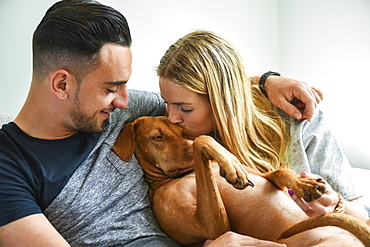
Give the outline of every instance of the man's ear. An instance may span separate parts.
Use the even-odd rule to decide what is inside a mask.
[[[62,69],[58,69],[60,70],[53,71],[50,75],[49,80],[51,92],[59,99],[62,100],[67,99],[71,91],[71,88],[75,87],[77,84],[77,82],[74,76],[66,70]]]

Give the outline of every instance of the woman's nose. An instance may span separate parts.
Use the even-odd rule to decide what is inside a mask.
[[[181,114],[179,114],[176,110],[171,108],[172,107],[167,107],[168,119],[170,122],[175,124],[177,123],[181,123],[183,120],[181,116]]]

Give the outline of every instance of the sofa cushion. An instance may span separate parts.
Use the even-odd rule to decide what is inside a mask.
[[[4,114],[0,113],[0,126],[2,126],[2,125],[10,122],[14,120],[15,116],[14,114]]]

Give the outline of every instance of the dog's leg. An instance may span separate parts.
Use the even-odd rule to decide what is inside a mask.
[[[273,183],[279,188],[283,190],[286,188],[293,189],[294,193],[308,202],[315,200],[321,197],[325,193],[326,189],[325,182],[320,178],[316,179],[310,178],[304,178],[300,176],[293,171],[289,169],[281,169],[274,171],[265,173],[261,173],[260,176],[264,177]]]
[[[220,172],[222,176],[226,179],[228,183],[232,184],[235,188],[239,189],[243,189],[249,186],[254,186],[252,182],[247,177],[248,174],[246,166],[241,164],[239,160],[231,153],[211,137],[209,136],[200,136],[194,140],[194,149],[199,150],[206,160],[215,160],[218,164],[220,168]]]
[[[229,222],[225,208],[212,171],[211,164],[212,156],[209,155],[209,148],[202,138],[197,138],[193,144],[194,165],[196,184],[197,205],[196,212],[196,216],[205,229],[207,229],[208,239],[214,239],[231,229],[230,228]]]
[[[230,230],[230,226],[228,216],[218,188],[216,180],[213,174],[211,161],[217,154],[217,148],[212,141],[219,145],[210,137],[202,138],[198,137],[193,143],[193,156],[194,162],[195,184],[192,176],[185,176],[178,180],[174,179],[165,183],[153,193],[152,204],[155,214],[161,226],[165,233],[180,244],[185,245],[203,242],[208,239],[215,239],[226,232]],[[229,176],[230,181],[239,181],[238,177]],[[186,182],[191,179],[194,182]],[[210,138],[210,142],[206,141]]]
[[[213,175],[211,164],[211,160],[215,160],[218,164],[225,172],[225,177],[227,181],[235,187],[240,189],[247,187],[249,182],[247,178],[247,173],[245,167],[238,161],[236,157],[229,152],[218,143],[211,137],[206,136],[200,136],[194,140],[193,146],[194,164],[196,183],[196,195],[197,199],[196,216],[198,223],[207,229],[208,239],[214,239],[221,235],[230,229],[228,217],[217,184]]]

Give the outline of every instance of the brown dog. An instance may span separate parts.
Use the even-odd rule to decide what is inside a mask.
[[[172,124],[164,117],[142,117],[130,124],[126,124],[118,137],[113,149],[120,158],[129,162],[134,152],[141,165],[150,188],[149,195],[154,213],[164,232],[178,243],[185,245],[201,243],[207,239],[214,239],[229,230],[257,238],[284,243],[290,246],[370,246],[370,229],[366,224],[352,217],[340,214],[335,214],[308,219],[304,212],[282,190],[286,188],[293,189],[294,193],[308,201],[319,198],[325,190],[325,183],[320,179],[303,178],[287,168],[262,174],[239,163],[238,159],[209,136],[200,136],[192,142],[183,137],[183,130],[180,126]],[[338,226],[347,230],[336,227],[325,227],[325,231],[315,227],[329,225]],[[255,188],[242,190],[249,185]],[[225,179],[219,176],[220,170]],[[283,234],[285,239],[278,239]],[[303,225],[295,225],[303,221]]]

